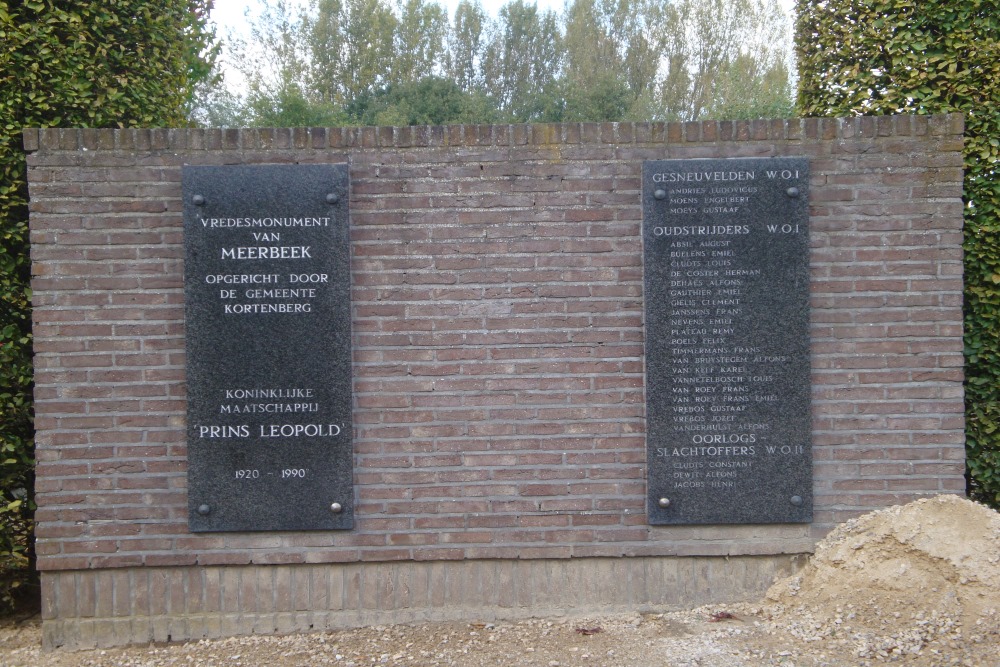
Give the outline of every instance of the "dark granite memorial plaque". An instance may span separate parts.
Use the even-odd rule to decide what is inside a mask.
[[[185,272],[189,528],[193,531],[231,531],[349,529],[353,526],[353,490],[350,265],[347,165],[184,166],[183,173]]]
[[[724,524],[810,522],[812,517],[811,418],[810,414],[808,164],[804,157],[648,161],[643,167],[643,222],[648,486],[647,509],[650,524]]]

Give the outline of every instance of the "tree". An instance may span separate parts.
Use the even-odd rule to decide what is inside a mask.
[[[468,122],[590,120],[691,120],[707,117],[751,117],[787,115],[790,105],[787,22],[776,0],[572,0],[562,16],[541,10],[530,0],[510,0],[493,21],[478,0],[460,0],[450,25],[442,5],[430,0],[318,0],[312,0],[307,10],[295,15],[286,0],[273,0],[254,26],[253,48],[239,43],[234,49],[249,92],[240,105],[220,94],[206,103],[200,118],[218,123],[243,118],[250,124],[292,124],[327,119],[372,117],[368,110],[379,107],[382,120],[414,117],[396,97],[406,91],[422,97],[419,106],[434,98],[451,105],[451,95],[439,96],[440,81],[423,87],[406,85],[445,75],[475,100],[490,99],[498,106],[475,120],[465,115],[474,104],[460,115]],[[453,107],[430,116],[457,118]]]
[[[626,120],[634,102],[634,95],[621,77],[609,72],[598,72],[585,81],[575,81],[567,80],[562,82],[562,106],[560,115],[546,120],[562,122],[587,121],[592,122]]]
[[[394,37],[398,24],[398,20],[390,7],[381,0],[346,0],[344,18],[342,22],[343,48],[343,58],[340,74],[344,99],[351,100],[363,94],[371,94],[393,82],[390,73],[394,58]]]
[[[736,39],[742,46],[738,52],[729,54],[724,63],[711,79],[712,92],[703,103],[706,117],[722,118],[788,117],[794,113],[788,56],[789,36],[786,18],[775,0],[747,0],[733,4],[742,15],[736,22]]]
[[[427,77],[417,81],[407,82],[391,86],[373,95],[357,98],[346,110],[351,122],[363,125],[403,126],[410,125],[440,125],[452,123],[486,123],[499,121],[495,105],[482,92],[465,92],[456,82],[440,77]]]
[[[333,105],[341,104],[345,101],[341,69],[345,42],[343,34],[343,22],[346,18],[341,0],[316,0],[313,5],[315,17],[311,18],[307,15],[302,17],[303,30],[306,34],[303,41],[308,47],[307,58],[309,62],[307,85],[309,90],[313,91],[318,102]]]
[[[785,118],[794,115],[794,105],[792,101],[789,71],[785,63],[778,61],[763,66],[748,54],[741,54],[722,67],[714,84],[714,91],[704,111],[706,117],[721,119]]]
[[[568,98],[592,97],[603,99],[604,103],[592,107],[595,111],[602,110],[605,114],[625,103],[624,119],[636,101],[650,94],[654,88],[661,60],[675,34],[683,28],[678,18],[675,5],[657,0],[574,0],[565,13],[565,64],[564,75]]]
[[[565,48],[563,80],[567,109],[572,100],[597,95],[607,103],[624,90],[630,98],[624,117],[636,119],[683,120],[728,117],[748,118],[790,114],[792,104],[789,82],[787,20],[776,0],[604,0],[574,0],[565,14]],[[607,104],[588,106],[595,112],[611,110]]]
[[[456,7],[454,21],[448,37],[449,49],[447,70],[450,77],[464,90],[468,92],[479,89],[483,86],[482,67],[482,58],[485,47],[484,38],[489,20],[479,0],[474,3],[469,0],[461,0]]]
[[[788,33],[785,17],[776,0],[686,0],[679,6],[678,16],[684,27],[680,34],[673,36],[674,56],[661,96],[661,105],[668,110],[667,116],[684,120],[718,116],[723,111],[738,106],[744,107],[741,117],[761,117],[766,111],[790,107],[790,94],[786,61]],[[747,103],[747,93],[756,89],[759,102],[750,107]],[[757,86],[768,81],[767,96]]]
[[[502,111],[518,122],[527,122],[539,119],[553,101],[553,94],[561,63],[561,36],[556,15],[550,11],[539,13],[535,4],[527,4],[522,0],[512,0],[499,11],[498,21],[486,47],[483,62],[483,74],[486,92],[496,101]]]
[[[829,115],[963,112],[966,118],[964,199],[966,204],[964,231],[965,273],[966,434],[969,494],[1000,508],[1000,175],[996,172],[1000,158],[1000,0],[921,0],[845,0],[835,3],[799,0],[796,46],[800,67],[798,106],[802,115]]]
[[[432,75],[443,69],[441,65],[444,59],[446,38],[449,27],[447,10],[435,2],[426,3],[422,0],[400,0],[399,12],[400,16],[395,36],[395,52],[396,58],[393,64],[391,78],[395,83],[414,82]]]
[[[217,86],[201,86],[198,91],[198,104],[191,118],[214,125],[234,126],[247,125],[274,125],[279,126],[322,125],[340,118],[335,111],[340,95],[339,82],[332,78],[326,78],[320,70],[325,61],[314,58],[313,43],[326,37],[331,21],[335,26],[340,17],[329,16],[331,9],[339,12],[339,0],[318,0],[319,16],[315,19],[284,0],[277,0],[273,4],[263,3],[260,17],[252,23],[249,38],[232,38],[227,54],[235,70],[245,81],[243,95],[236,95]],[[217,83],[222,83],[222,73],[217,70],[214,78]]]
[[[343,124],[348,121],[347,106],[369,99],[391,86],[416,81],[442,71],[448,27],[446,10],[438,3],[421,0],[403,0],[394,8],[385,0],[312,0],[306,9],[298,9],[286,0],[264,1],[262,12],[252,24],[250,40],[231,39],[234,67],[247,82],[247,92],[237,104],[243,108],[242,114],[234,109],[233,99],[205,92],[201,99],[204,110],[198,117],[207,121],[243,120],[245,124],[286,126]]]
[[[0,159],[0,343],[0,607],[10,605],[14,589],[25,582],[32,568],[33,454],[31,341],[26,164],[21,144],[21,128],[71,126],[106,127],[183,125],[190,106],[194,84],[210,74],[213,35],[206,27],[208,0],[119,0],[114,3],[96,3],[84,0],[25,0],[13,3],[0,0]]]

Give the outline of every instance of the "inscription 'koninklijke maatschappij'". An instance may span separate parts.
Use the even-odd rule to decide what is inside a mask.
[[[647,508],[650,524],[709,524],[807,522],[812,519],[812,478],[809,345],[809,270],[808,163],[805,157],[647,161],[643,168],[643,220],[648,487]]]
[[[189,524],[191,531],[228,531],[346,529],[353,526],[350,262],[347,165],[311,165],[187,166],[183,168]]]

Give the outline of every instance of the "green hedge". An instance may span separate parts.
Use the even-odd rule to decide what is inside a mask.
[[[964,199],[966,203],[964,234],[965,268],[966,439],[970,496],[1000,508],[1000,177],[997,173],[1000,160],[1000,0],[839,0],[835,2],[799,0],[796,45],[800,71],[798,106],[801,115],[816,116],[911,113],[922,114],[962,112],[966,118]]]
[[[206,28],[208,0],[14,0],[0,0],[0,251],[0,610],[9,609],[18,589],[32,579],[33,456],[32,381],[26,167],[21,138],[23,127],[110,127],[183,125],[194,83],[206,77],[211,63],[213,36]]]

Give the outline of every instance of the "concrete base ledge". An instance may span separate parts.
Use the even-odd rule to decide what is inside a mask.
[[[776,578],[794,573],[805,561],[804,555],[626,558],[551,560],[497,560],[434,562],[401,562],[299,565],[208,566],[43,572],[43,647],[85,648],[258,634],[278,634],[339,629],[369,625],[461,620],[489,621],[605,612],[671,610],[713,603],[753,599],[761,595]]]

